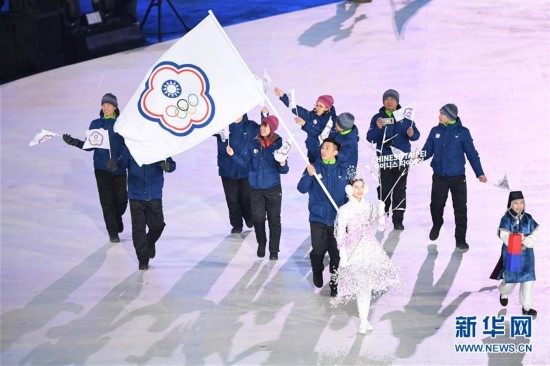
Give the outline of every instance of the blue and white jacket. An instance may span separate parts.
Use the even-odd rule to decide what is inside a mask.
[[[431,165],[435,174],[444,177],[451,177],[465,175],[465,155],[477,177],[484,175],[480,160],[479,155],[475,148],[472,138],[468,129],[463,126],[459,117],[454,124],[439,124],[432,128],[423,148],[426,154],[424,160],[433,157]]]

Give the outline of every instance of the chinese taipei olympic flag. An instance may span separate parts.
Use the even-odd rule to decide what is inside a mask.
[[[114,130],[124,137],[125,142],[136,162],[140,165],[153,163],[175,155],[191,148],[208,138],[264,101],[265,94],[257,85],[254,77],[211,11],[210,11],[208,16],[164,53],[149,71],[115,123]]]

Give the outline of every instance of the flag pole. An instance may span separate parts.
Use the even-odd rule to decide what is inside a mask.
[[[264,101],[266,101],[273,113],[279,120],[284,128],[289,137],[308,166],[310,163],[308,159],[300,147],[284,121],[280,116],[270,100],[267,96],[264,90],[255,82],[255,85],[258,91],[260,91],[264,96]],[[208,12],[221,32],[239,60],[251,78],[254,79],[254,76],[248,67],[235,47],[230,39],[225,32],[212,11],[213,10],[209,10]],[[334,200],[321,180],[321,179],[317,173],[314,175],[324,192],[333,206],[338,212],[338,207]]]

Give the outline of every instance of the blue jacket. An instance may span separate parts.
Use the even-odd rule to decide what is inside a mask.
[[[334,106],[329,110],[320,116],[316,115],[315,110],[308,110],[298,105],[297,107],[292,109],[292,113],[300,117],[305,121],[305,125],[300,128],[306,132],[307,136],[305,142],[308,158],[312,162],[316,160],[320,157],[320,147],[321,143],[318,138],[323,131],[330,118],[332,118],[333,123],[336,123],[336,112]],[[289,99],[286,93],[279,99],[289,108]]]
[[[340,144],[340,149],[338,153],[338,162],[347,168],[352,167],[357,168],[358,158],[358,149],[359,133],[358,128],[354,125],[349,133],[343,134],[339,132],[334,129],[331,130],[329,137],[332,138]],[[320,155],[320,147],[319,149],[319,157]]]
[[[334,226],[337,211],[332,204],[315,177],[309,175],[306,168],[297,186],[299,192],[309,194],[308,208],[309,210],[309,221],[323,224],[327,226]],[[348,200],[345,193],[345,187],[348,182],[348,175],[345,167],[341,165],[338,161],[334,164],[325,164],[320,158],[313,163],[317,174],[321,174],[321,180],[332,197],[337,206],[340,207]]]
[[[484,175],[480,160],[479,155],[474,146],[472,138],[468,129],[462,126],[460,118],[457,118],[456,123],[447,125],[439,124],[431,129],[430,133],[423,148],[426,154],[424,159],[428,159],[433,156],[431,166],[435,174],[446,177],[465,175],[465,154],[477,177]]]
[[[281,184],[280,174],[285,174],[289,172],[288,160],[283,168],[275,159],[273,153],[282,146],[282,138],[277,135],[275,140],[269,147],[265,148],[261,145],[259,137],[255,138],[251,143],[248,149],[240,155],[234,154],[233,158],[238,165],[245,167],[248,171],[248,178],[251,189],[259,190],[272,188]]]
[[[231,123],[229,126],[230,137],[229,135],[229,143],[235,152],[236,155],[242,155],[244,151],[248,150],[252,141],[259,133],[259,126],[256,122],[249,120],[247,115],[245,114],[242,121],[239,123]],[[219,134],[216,134],[218,154],[217,155],[218,171],[220,176],[235,180],[247,177],[249,172],[248,168],[237,164],[233,158],[227,154],[226,148],[228,143],[227,141],[223,142]]]
[[[496,279],[504,279],[506,283],[516,283],[536,280],[535,271],[535,261],[533,248],[522,247],[521,258],[521,270],[518,272],[509,271],[505,269],[505,264],[507,259],[508,249],[504,243],[501,248],[502,268]],[[500,221],[499,230],[504,230],[513,233],[519,233],[526,236],[532,233],[538,226],[538,225],[531,215],[524,213],[519,222],[519,225],[516,225],[516,216],[511,214],[509,209]]]
[[[87,151],[94,151],[93,159],[94,161],[94,168],[107,171],[119,175],[123,174],[124,170],[119,167],[113,172],[107,169],[106,165],[108,160],[112,157],[114,160],[116,156],[120,156],[125,146],[123,137],[114,131],[113,128],[117,118],[105,118],[102,111],[100,111],[100,118],[92,121],[88,129],[104,129],[108,130],[109,137],[110,149],[99,149],[101,148],[84,149]],[[85,141],[80,141],[77,146],[82,149]],[[116,117],[120,116],[117,108],[115,112]]]
[[[411,152],[411,145],[410,141],[415,141],[419,139],[420,134],[415,124],[408,119],[404,119],[391,125],[387,125],[380,129],[377,127],[376,122],[379,118],[386,118],[385,108],[383,106],[376,115],[373,116],[366,136],[367,140],[372,143],[376,143],[377,155],[391,155],[393,154],[390,145],[406,153]],[[387,140],[393,136],[395,136],[385,144],[382,150],[382,154],[380,152],[384,136],[385,132],[385,140]],[[409,138],[407,134],[407,129],[412,126],[413,128],[413,136]],[[402,108],[398,104],[397,109]]]
[[[130,200],[149,201],[157,199],[162,199],[162,194],[164,182],[164,171],[160,166],[161,161],[150,164],[145,164],[140,167],[131,155],[128,149],[125,147],[122,155],[116,161],[119,168],[128,170],[128,197]],[[170,173],[176,169],[176,164],[170,156],[165,161],[169,163],[171,168]]]

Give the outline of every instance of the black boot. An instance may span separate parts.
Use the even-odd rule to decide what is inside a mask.
[[[258,257],[260,258],[264,258],[265,256],[265,246],[266,248],[265,244],[263,245],[258,245],[257,254]]]
[[[338,293],[337,288],[337,278],[335,274],[331,274],[331,279],[329,283],[330,289],[331,289],[330,294],[331,297],[336,297]]]

